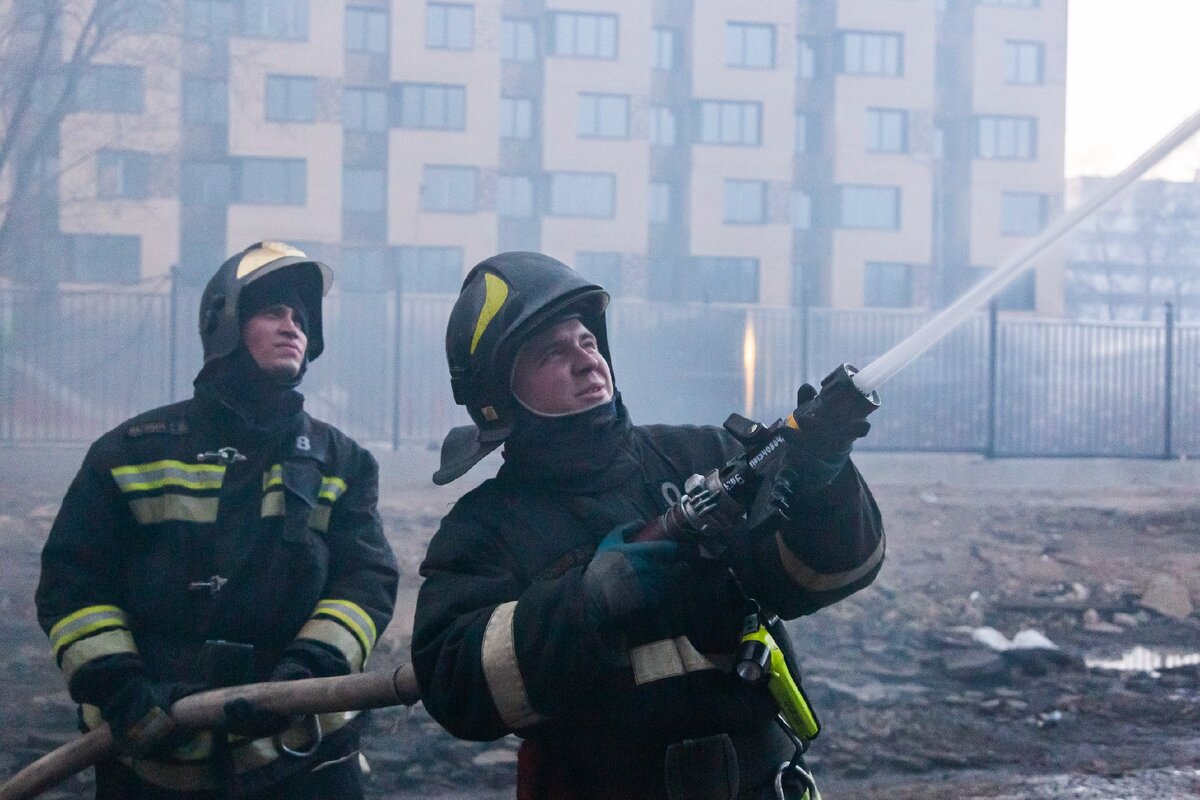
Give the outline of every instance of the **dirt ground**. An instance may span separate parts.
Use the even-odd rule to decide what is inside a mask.
[[[1139,646],[1156,655],[1200,652],[1200,463],[1133,461],[987,461],[972,455],[865,454],[858,459],[880,502],[889,539],[885,567],[874,587],[793,625],[805,670],[805,686],[825,726],[809,755],[826,799],[1048,798],[1154,800],[1200,797],[1200,663],[1138,671],[1097,668]],[[75,735],[74,715],[31,604],[41,545],[82,450],[0,450],[0,707],[0,780]],[[377,798],[512,798],[516,742],[468,743],[449,738],[419,707],[374,712],[367,744],[369,797]],[[487,474],[487,464],[468,482],[438,489],[427,483],[435,454],[415,450],[380,453],[383,517],[403,570],[399,609],[372,662],[378,670],[406,660],[418,563],[440,517],[458,495]],[[88,797],[91,778],[84,773],[49,792],[46,797]],[[1055,649],[999,649],[1023,631],[1040,633]]]

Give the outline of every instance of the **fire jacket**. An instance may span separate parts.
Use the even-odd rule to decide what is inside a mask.
[[[94,677],[116,658],[134,661],[152,680],[206,684],[202,655],[205,641],[218,640],[254,645],[253,681],[265,681],[293,642],[321,648],[336,674],[361,670],[393,612],[398,570],[377,515],[377,466],[372,456],[343,433],[296,408],[286,425],[271,435],[241,423],[235,411],[212,398],[198,398],[149,411],[120,425],[94,442],[66,495],[42,554],[42,573],[36,597],[38,615],[86,727],[96,726],[108,691]],[[357,746],[352,713],[321,715],[325,742],[307,760],[281,754],[275,740],[218,736],[226,776],[240,794],[305,768],[353,753]],[[214,733],[195,737],[166,761],[123,760],[146,783],[178,792],[213,788]],[[278,737],[292,750],[308,749],[310,730],[301,724]]]
[[[667,745],[690,738],[728,733],[735,744],[744,787],[761,786],[793,751],[773,721],[777,708],[766,687],[745,685],[731,670],[747,604],[736,582],[769,613],[788,619],[811,613],[869,585],[882,565],[884,542],[880,515],[869,490],[851,463],[816,497],[791,511],[794,522],[732,538],[725,561],[692,558],[673,578],[666,602],[629,628],[614,633],[590,622],[584,608],[582,576],[601,539],[617,524],[659,516],[679,496],[688,475],[717,468],[741,449],[721,428],[679,426],[631,426],[622,407],[613,433],[599,446],[581,447],[576,459],[601,461],[591,470],[558,462],[517,465],[508,453],[499,473],[462,497],[443,520],[424,561],[412,643],[413,662],[428,712],[456,737],[486,741],[514,732],[536,746],[538,768],[557,773],[541,786],[570,786],[570,792],[536,791],[533,796],[620,798],[665,797],[663,761]]]

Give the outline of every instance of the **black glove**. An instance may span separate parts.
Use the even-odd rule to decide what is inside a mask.
[[[301,722],[304,716],[277,712],[264,708],[245,698],[237,698],[226,703],[223,708],[224,718],[222,729],[229,733],[253,739],[274,736]],[[310,678],[314,676],[307,667],[296,661],[286,658],[277,665],[269,680],[275,682]]]
[[[598,624],[658,605],[666,595],[671,575],[684,562],[684,552],[679,542],[668,540],[627,542],[625,538],[641,529],[643,522],[631,522],[613,529],[605,536],[584,573],[583,578],[589,617]]]
[[[794,417],[797,428],[782,425],[781,429],[788,446],[786,464],[795,471],[794,488],[799,491],[821,487],[829,483],[844,467],[849,457],[854,440],[864,436],[870,431],[870,424],[864,417],[839,418],[830,414],[818,413]],[[811,384],[803,384],[797,392],[797,408],[801,408],[817,396],[817,390]]]
[[[182,697],[204,690],[202,685],[152,681],[141,674],[129,678],[119,690],[100,707],[101,716],[110,726],[113,736],[113,747],[118,754],[136,758],[164,758],[191,738],[192,732],[180,728],[169,715],[170,706]]]

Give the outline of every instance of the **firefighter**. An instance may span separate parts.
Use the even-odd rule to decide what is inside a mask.
[[[787,651],[786,633],[778,621],[812,613],[869,585],[881,567],[885,544],[878,507],[848,456],[853,439],[866,433],[866,420],[816,423],[788,437],[790,520],[723,530],[721,557],[691,543],[631,540],[629,535],[677,500],[688,476],[718,467],[746,449],[725,430],[709,426],[634,425],[614,386],[605,319],[608,293],[549,256],[521,252],[495,255],[470,271],[448,321],[447,352],[455,401],[466,406],[475,424],[448,433],[435,483],[452,481],[503,444],[503,462],[497,474],[463,496],[443,520],[423,560],[411,655],[425,704],[433,717],[457,737],[485,741],[513,733],[523,739],[517,756],[519,800],[819,798],[794,740],[777,720],[779,705],[765,686],[739,678],[734,663],[748,615],[764,620]]]
[[[172,702],[194,691],[246,683],[344,675],[361,670],[393,613],[398,571],[377,514],[377,465],[371,454],[337,429],[306,414],[296,386],[323,348],[322,299],[333,279],[329,267],[280,242],[259,242],[225,261],[204,289],[199,313],[204,356],[192,399],[152,410],[121,424],[93,444],[64,499],[44,548],[35,604],[86,731],[106,721],[114,734],[114,754],[96,767],[96,797],[103,799],[243,797],[320,799],[361,797],[358,732],[362,719],[352,712],[293,719],[239,700],[227,704],[222,727],[198,733],[179,730],[167,714]]]

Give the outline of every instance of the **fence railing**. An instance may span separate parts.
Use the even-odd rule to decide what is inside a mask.
[[[1169,457],[1200,455],[1200,326],[1146,323],[1109,323],[1002,317],[983,312],[972,317],[882,387],[883,402],[863,449],[968,451],[997,456],[1076,456]],[[202,360],[196,325],[199,289],[177,285],[169,291],[0,289],[0,444],[86,443],[136,413],[187,396]],[[917,328],[929,315],[909,311],[804,309],[615,301],[608,316],[616,379],[636,422],[720,423],[732,410],[769,421],[790,410],[799,383],[814,382],[843,361],[865,365]],[[469,419],[452,401],[444,358],[444,330],[453,298],[441,295],[338,292],[326,299],[326,353],[312,366],[302,386],[309,411],[373,447],[439,443],[446,430]]]

